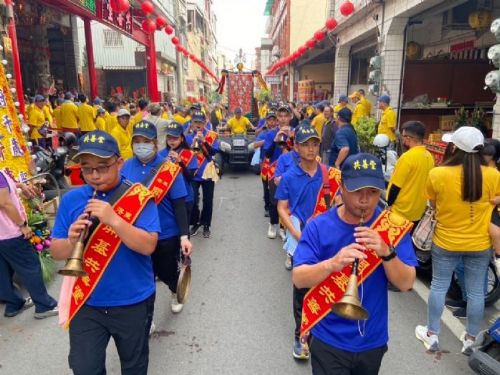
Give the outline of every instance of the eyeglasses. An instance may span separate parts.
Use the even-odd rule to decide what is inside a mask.
[[[111,167],[117,163],[117,160],[114,160],[116,161],[108,165],[96,167],[97,168],[87,167],[81,167],[81,170],[82,174],[87,175],[91,175],[95,170],[99,175],[105,174],[109,171],[110,167]]]

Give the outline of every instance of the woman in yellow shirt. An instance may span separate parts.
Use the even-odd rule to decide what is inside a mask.
[[[467,321],[466,330],[462,338],[462,353],[470,354],[472,345],[479,331],[484,312],[484,279],[491,256],[491,241],[488,231],[494,206],[490,202],[495,196],[500,195],[500,175],[495,169],[486,167],[478,150],[483,147],[484,137],[478,129],[471,127],[461,127],[451,136],[455,149],[449,160],[443,166],[431,169],[425,192],[435,209],[436,225],[433,238],[432,257],[433,274],[428,304],[428,326],[417,326],[415,330],[416,335],[424,344],[427,349],[433,351],[439,350],[440,319],[444,308],[445,298],[454,270],[459,263],[463,261],[465,272],[465,283],[467,299]]]

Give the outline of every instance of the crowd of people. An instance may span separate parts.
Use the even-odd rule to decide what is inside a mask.
[[[449,137],[449,155],[439,167],[424,145],[425,125],[413,120],[396,129],[396,116],[387,95],[380,96],[376,102],[382,114],[376,130],[391,150],[398,143],[404,149],[389,176],[382,160],[359,149],[356,127],[361,119],[371,115],[372,105],[362,89],[348,96],[342,95],[334,107],[329,101],[311,105],[269,101],[259,106],[260,121],[253,123],[236,107],[233,117],[221,106],[192,105],[189,109],[140,100],[136,103],[103,103],[97,98],[90,105],[84,95],[63,94],[54,109],[45,97],[36,95],[26,114],[32,140],[43,147],[49,146],[48,127],[76,133],[80,141],[77,156],[85,185],[71,190],[62,198],[52,235],[51,253],[54,259],[67,260],[85,232],[85,277],[65,279],[58,307],[45,290],[35,255],[28,247],[31,234],[13,181],[0,171],[0,294],[0,299],[6,302],[5,317],[12,317],[35,304],[35,317],[44,318],[59,313],[59,322],[69,328],[70,345],[69,366],[76,375],[105,373],[105,353],[110,337],[115,341],[124,374],[146,374],[148,366],[148,336],[154,328],[155,277],[167,285],[171,293],[171,310],[179,314],[184,306],[178,295],[179,262],[192,255],[191,237],[202,231],[204,238],[210,238],[215,184],[220,176],[215,157],[220,150],[218,131],[241,135],[255,130],[254,159],[260,164],[265,216],[269,218],[268,239],[282,238],[286,270],[292,270],[294,334],[292,353],[297,360],[311,360],[314,374],[377,374],[388,345],[388,288],[404,292],[412,288],[418,264],[411,238],[412,227],[416,229],[429,203],[434,209],[436,222],[432,251],[433,270],[427,324],[415,328],[416,337],[430,350],[439,351],[440,318],[445,304],[445,297],[454,269],[462,267],[467,323],[462,341],[464,354],[469,354],[484,314],[484,284],[487,267],[493,253],[500,258],[498,204],[500,181],[496,163],[500,155],[498,143],[488,140],[474,127],[461,127]],[[351,320],[330,311],[346,291],[351,273],[360,277],[364,308],[371,317]],[[25,300],[11,282],[14,271],[33,298]],[[25,249],[12,256],[12,246]],[[27,195],[30,188],[19,185]]]

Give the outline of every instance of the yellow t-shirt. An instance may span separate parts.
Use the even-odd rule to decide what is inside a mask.
[[[165,120],[170,120],[170,116],[168,112],[164,111],[163,112],[161,115],[161,118]]]
[[[53,111],[51,106],[47,104],[43,107],[44,116],[45,114],[46,121],[48,121],[50,126],[54,125],[53,124]]]
[[[479,251],[491,248],[491,239],[488,231],[494,207],[489,200],[500,194],[500,174],[496,169],[484,166],[481,167],[482,173],[482,196],[480,200],[470,203],[462,200],[462,166],[443,166],[434,168],[430,172],[426,187],[427,198],[436,203],[436,224],[433,241],[436,245],[450,251]]]
[[[378,134],[386,134],[391,142],[396,141],[396,136],[395,132],[396,128],[396,114],[394,110],[389,105],[384,111],[381,117],[380,122],[378,128]]]
[[[78,108],[78,113],[80,129],[82,131],[92,131],[96,129],[96,127],[94,121],[94,114],[95,112],[93,107],[86,103],[82,103]]]
[[[217,109],[215,113],[218,120],[221,121],[222,121],[223,117],[222,112],[220,109]]]
[[[345,105],[343,105],[339,103],[340,104],[335,105],[334,110],[334,119],[336,120],[338,116],[338,113],[341,109],[346,108],[347,108],[352,111],[353,110],[351,106],[349,104]]]
[[[306,110],[307,117],[311,117],[314,113],[315,111],[314,107],[310,106],[308,106]]]
[[[250,121],[247,117],[243,116],[238,119],[235,117],[230,118],[227,123],[227,127],[230,129],[233,134],[246,134],[247,127],[251,127],[252,125]]]
[[[107,131],[105,118],[101,116],[98,116],[95,122],[95,126],[97,130],[106,131]]]
[[[127,129],[131,136],[132,134],[134,125],[138,123],[142,120],[144,116],[144,112],[143,111],[139,111],[131,118]]]
[[[392,175],[390,179],[388,192],[393,184],[400,188],[397,198],[392,206],[392,210],[411,221],[416,221],[421,219],[426,207],[427,199],[425,192],[425,188],[429,172],[434,166],[434,158],[427,150],[424,145],[413,147],[401,155],[396,164]]]
[[[357,124],[360,118],[366,117],[370,117],[371,113],[371,109],[372,105],[370,101],[362,96],[358,102],[355,107],[353,111],[353,114],[351,123],[355,125]]]
[[[54,109],[53,114],[55,122],[56,127],[59,129],[63,128],[62,127],[61,109],[61,106],[59,106]]]
[[[109,115],[105,117],[105,132],[106,130],[109,134],[115,127],[119,126],[119,124],[117,118],[117,114],[115,113],[113,114],[109,114]]]
[[[323,113],[320,113],[314,117],[311,123],[311,125],[316,131],[321,139],[322,130],[324,125],[326,122],[326,118],[325,118]]]
[[[187,119],[178,113],[175,113],[173,116],[173,120],[177,123],[183,125],[187,120]]]
[[[268,109],[267,104],[263,104],[259,109],[259,116],[261,119],[266,117],[267,115]]]
[[[29,104],[28,104],[25,111],[26,111],[26,115],[29,122],[29,119],[31,112],[35,106],[35,104],[33,103]]]
[[[41,109],[37,106],[34,106],[30,112],[30,116],[28,122],[30,126],[34,128],[31,133],[30,138],[35,140],[37,139],[44,138],[43,136],[39,134],[38,129],[42,127],[46,120],[45,115],[43,109]]]
[[[75,103],[69,101],[65,101],[61,106],[61,122],[62,127],[70,129],[78,129],[78,108]]]
[[[110,134],[115,138],[118,144],[120,151],[121,157],[126,160],[132,157],[133,153],[131,143],[131,136],[129,132],[120,125],[113,128]]]

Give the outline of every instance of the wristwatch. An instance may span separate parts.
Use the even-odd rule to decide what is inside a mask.
[[[397,254],[395,248],[391,245],[389,245],[390,253],[386,256],[380,256],[381,259],[386,262],[391,260],[397,256]]]
[[[20,228],[23,228],[27,226],[28,224],[26,220],[21,224],[18,224],[19,229]]]

